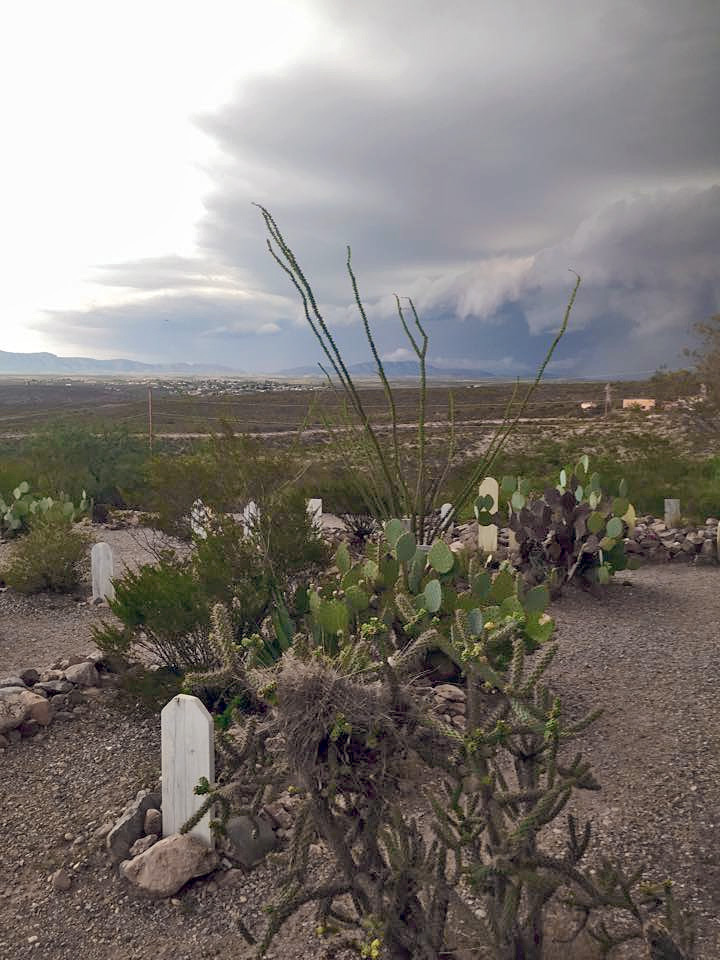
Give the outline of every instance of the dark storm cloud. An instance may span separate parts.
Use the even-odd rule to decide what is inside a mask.
[[[402,349],[391,292],[413,296],[432,329],[434,354],[449,365],[485,356],[506,373],[527,368],[559,320],[571,281],[568,266],[583,274],[584,284],[559,369],[581,373],[626,369],[629,356],[638,370],[675,362],[689,323],[718,308],[719,137],[717,44],[720,10],[715,2],[555,3],[371,2],[358,5],[314,4],[329,20],[328,44],[283,73],[245,79],[230,105],[197,121],[221,149],[198,235],[203,256],[197,262],[177,257],[107,267],[102,282],[139,291],[163,291],[165,295],[101,313],[92,311],[70,318],[78,334],[90,330],[98,343],[122,351],[132,329],[176,308],[184,333],[174,346],[214,351],[222,359],[224,345],[280,327],[295,345],[295,364],[313,359],[312,341],[304,335],[294,291],[265,249],[263,220],[251,200],[268,206],[312,281],[329,320],[342,326],[357,322],[345,266],[345,243],[351,242],[355,268],[387,354]],[[363,358],[360,337],[348,330],[345,342]],[[246,291],[241,302],[229,292]]]

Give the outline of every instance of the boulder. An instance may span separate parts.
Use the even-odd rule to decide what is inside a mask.
[[[96,687],[100,685],[100,678],[97,670],[94,664],[90,662],[85,661],[80,663],[68,666],[65,670],[65,678],[71,683],[77,686],[88,687]]]
[[[452,684],[440,684],[434,688],[434,693],[436,697],[451,701],[460,701],[464,702],[466,699],[466,694],[464,690]]]
[[[235,859],[247,870],[263,860],[265,856],[277,846],[277,838],[267,817],[261,815],[254,818],[246,816],[236,816],[229,819],[226,825],[226,840],[230,857]]]
[[[10,688],[14,687],[25,688],[26,684],[22,678],[18,676],[11,676],[0,679],[0,688]]]
[[[165,898],[173,896],[191,879],[205,875],[218,867],[218,855],[199,840],[189,834],[174,834],[153,844],[148,850],[131,860],[126,860],[121,864],[120,873],[131,884],[148,896],[155,898]]]
[[[40,674],[35,668],[27,668],[19,673],[20,677],[27,686],[33,686],[40,680]]]
[[[160,794],[144,790],[139,792],[135,800],[127,805],[121,816],[107,835],[106,844],[111,859],[115,864],[129,859],[131,846],[144,835],[144,824],[146,811],[152,808],[158,809],[161,802]]]
[[[19,727],[27,720],[43,726],[50,722],[50,705],[46,699],[32,692],[26,688],[9,687],[0,689],[0,734],[4,733]]]
[[[137,857],[146,851],[157,842],[159,838],[157,834],[151,834],[140,838],[134,843],[130,849],[130,854],[131,858]]]
[[[145,813],[143,828],[146,835],[151,835],[155,834],[160,835],[162,832],[162,816],[160,810],[155,808],[148,808]]]
[[[50,696],[60,694],[64,694],[72,690],[72,684],[65,680],[52,680],[50,681],[42,681],[35,684],[38,689],[42,690]]]

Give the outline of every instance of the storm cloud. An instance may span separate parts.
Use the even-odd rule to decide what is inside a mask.
[[[323,18],[325,42],[283,72],[245,77],[225,107],[195,120],[217,147],[206,171],[212,183],[197,230],[197,258],[159,252],[156,258],[97,267],[93,280],[111,294],[109,304],[48,314],[42,324],[74,345],[150,359],[215,361],[249,370],[275,370],[317,360],[316,344],[306,329],[295,292],[267,252],[262,216],[252,202],[268,206],[311,281],[323,309],[352,360],[366,359],[345,265],[345,243],[352,245],[353,265],[383,352],[404,357],[393,293],[411,297],[427,322],[434,361],[448,366],[493,364],[501,374],[527,373],[537,361],[560,319],[576,270],[584,279],[569,333],[558,354],[556,372],[571,376],[650,372],[662,363],[677,366],[692,323],[720,309],[720,139],[718,43],[720,10],[716,2],[599,2],[595,4],[512,2],[372,2],[339,6],[328,1],[306,4],[312,15]]]

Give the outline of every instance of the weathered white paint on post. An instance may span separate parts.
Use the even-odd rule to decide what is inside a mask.
[[[211,516],[210,512],[201,499],[196,499],[193,503],[190,516],[190,525],[192,534],[196,537],[203,539],[207,539],[207,527],[209,524]]]
[[[97,542],[91,549],[91,563],[92,597],[93,601],[114,599],[115,591],[111,581],[113,576],[113,559],[112,550],[107,542]]]
[[[440,511],[441,524],[453,509],[453,505],[450,503],[441,504]],[[448,526],[444,534],[447,539],[452,539],[454,532],[454,524],[452,521]]]
[[[496,553],[498,545],[498,527],[494,524],[487,526],[478,525],[478,545],[479,549],[486,553]],[[479,496],[492,496],[493,500],[493,505],[490,512],[496,512],[498,508],[499,488],[498,481],[491,477],[486,477],[479,486]]]
[[[177,833],[185,822],[200,808],[205,798],[193,792],[201,777],[206,777],[211,784],[214,780],[214,734],[212,717],[198,697],[180,694],[167,703],[161,712],[162,794],[162,819],[163,837]],[[209,824],[210,810],[190,832],[212,848],[215,843]]]
[[[259,518],[259,509],[255,501],[250,500],[243,510],[243,524],[244,536],[246,537],[250,536],[253,531],[254,526]]]
[[[679,527],[681,523],[680,503],[680,499],[664,499],[664,520],[665,524],[668,529]]]
[[[316,529],[320,530],[322,526],[322,520],[323,506],[321,498],[312,498],[307,500],[306,508],[312,524]]]

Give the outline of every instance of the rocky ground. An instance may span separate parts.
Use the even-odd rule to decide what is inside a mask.
[[[674,878],[678,896],[694,908],[697,918],[699,960],[716,960],[720,952],[720,720],[716,706],[720,670],[717,657],[720,634],[720,569],[672,565],[649,567],[620,577],[600,600],[572,591],[554,605],[561,651],[553,667],[553,682],[573,715],[600,704],[606,711],[582,742],[604,788],[575,802],[575,812],[592,817],[599,847],[631,864],[645,863],[648,879]],[[170,901],[150,902],[136,897],[110,864],[102,835],[138,789],[155,787],[159,773],[159,722],[126,695],[105,689],[92,694],[67,720],[58,719],[37,735],[8,747],[0,757],[0,959],[37,955],[52,960],[69,960],[79,955],[86,960],[146,960],[243,957],[246,949],[238,931],[238,917],[255,932],[263,927],[263,908],[275,894],[276,873],[268,863],[245,875],[236,869],[192,882]],[[44,614],[43,651],[45,665],[78,648],[78,641],[97,610],[68,602],[16,611],[11,631],[1,619],[0,674],[40,664],[24,641]],[[311,916],[297,917],[269,953],[278,960],[298,960],[319,955]],[[570,947],[558,945],[548,951],[552,960],[584,960],[595,956],[587,942]],[[61,868],[69,877],[69,885],[51,877]],[[644,957],[642,949],[632,950],[625,956]],[[27,619],[27,633],[14,629]]]

